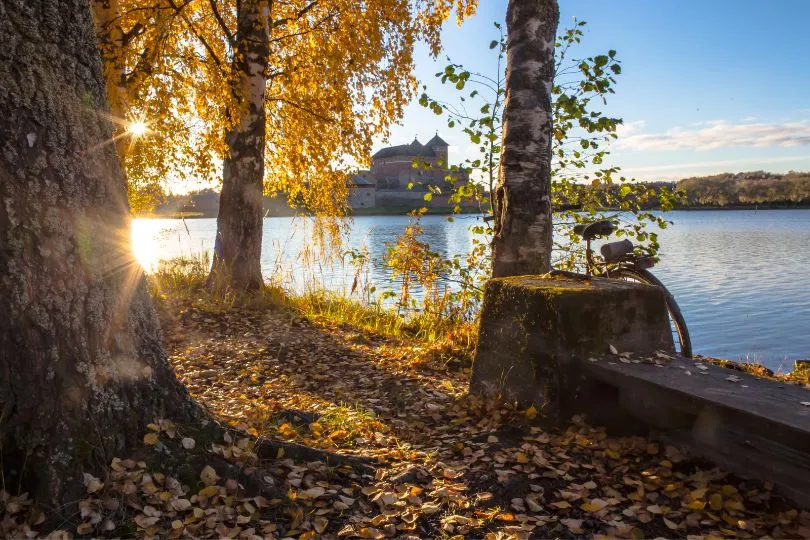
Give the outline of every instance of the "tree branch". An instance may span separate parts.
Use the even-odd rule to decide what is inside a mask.
[[[227,26],[218,9],[216,0],[209,0],[210,5],[214,16],[220,27],[224,33],[229,44],[233,49],[235,42],[233,34]]]
[[[182,7],[178,8],[176,5],[174,0],[169,0],[169,4],[174,8],[176,12],[188,26],[191,32],[198,40],[212,57],[216,65],[222,70],[222,63],[216,53],[204,37],[198,33],[192,22],[181,11]],[[183,7],[192,1],[190,0],[185,3]]]
[[[269,40],[273,43],[285,40],[291,38],[304,36],[316,31],[322,25],[340,13],[336,12],[328,15],[323,18],[315,23],[309,28],[301,31],[289,34],[282,35],[271,40]]]
[[[330,123],[335,123],[335,120],[314,111],[300,104],[284,98],[267,98],[266,101],[274,101],[281,102],[317,118],[325,122]]]
[[[297,12],[296,17],[289,17],[281,19],[277,21],[272,22],[272,28],[276,28],[285,25],[294,20],[298,20],[304,16],[318,4],[318,0],[315,0]]]

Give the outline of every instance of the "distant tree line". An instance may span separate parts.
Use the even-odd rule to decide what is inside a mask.
[[[602,185],[595,187],[580,185],[568,199],[581,198],[587,190],[605,190],[613,192],[599,199],[606,201],[619,201],[622,206],[635,204],[644,209],[654,209],[663,206],[679,208],[704,207],[779,206],[810,206],[810,172],[791,171],[785,174],[777,174],[760,171],[739,173],[724,173],[711,176],[686,178],[676,182],[646,182],[647,190],[636,190],[632,193],[624,193],[622,185]],[[206,217],[216,217],[219,204],[219,192],[210,188],[179,195],[164,194],[153,211],[158,215],[175,215],[180,213]],[[274,215],[290,215],[294,213],[284,197],[270,198],[264,197],[264,211]],[[673,198],[668,196],[667,201],[658,200],[663,188],[677,195]]]
[[[586,192],[593,196],[593,191],[606,192],[598,198],[604,201],[614,201],[609,205],[618,204],[619,209],[626,209],[635,204],[643,209],[672,208],[694,208],[749,207],[754,206],[777,207],[810,206],[810,172],[801,172],[791,171],[785,174],[777,174],[760,171],[737,173],[724,173],[710,176],[692,177],[672,182],[645,182],[638,184],[648,189],[636,189],[631,192],[629,188],[620,184],[601,185],[594,187],[580,184],[564,202],[571,203],[576,202],[587,197]]]
[[[164,217],[194,217],[215,218],[218,214],[221,196],[220,191],[210,188],[191,191],[185,194],[170,194],[162,193],[151,212],[140,215],[152,215]],[[303,208],[302,202],[296,198],[291,205],[286,195],[278,193],[275,197],[262,196],[262,206],[264,215],[281,216],[290,216],[296,214],[296,208]]]
[[[740,173],[725,173],[711,176],[687,178],[676,182],[676,188],[684,193],[684,197],[681,202],[681,206],[692,207],[713,207],[763,205],[784,206],[810,205],[810,172],[801,172],[791,171],[786,174],[774,174],[761,171]]]

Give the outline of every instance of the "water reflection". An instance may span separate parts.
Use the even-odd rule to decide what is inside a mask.
[[[676,213],[676,227],[664,231],[661,236],[663,260],[656,274],[672,289],[684,311],[697,350],[724,357],[764,362],[773,369],[790,369],[794,360],[810,357],[810,293],[803,285],[810,259],[807,248],[810,244],[810,210],[792,211],[728,211]]]

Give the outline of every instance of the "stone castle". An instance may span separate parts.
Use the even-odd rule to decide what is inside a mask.
[[[453,178],[456,186],[469,183],[469,176],[465,170],[454,171],[450,170],[448,150],[449,146],[437,133],[428,143],[423,145],[416,139],[409,144],[387,147],[380,150],[372,156],[372,165],[370,170],[362,170],[353,176],[349,202],[351,208],[395,207],[412,205],[424,200],[424,196],[429,190],[428,186],[439,186],[441,194],[435,194],[429,206],[445,206],[451,187],[448,177]]]

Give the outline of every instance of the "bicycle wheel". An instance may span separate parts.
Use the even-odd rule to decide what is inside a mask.
[[[692,346],[688,330],[684,319],[679,307],[676,302],[674,297],[664,285],[651,273],[644,269],[630,268],[621,268],[611,273],[610,277],[649,284],[660,287],[665,292],[665,300],[676,346],[680,346],[676,351],[681,355],[688,358],[692,358]]]

